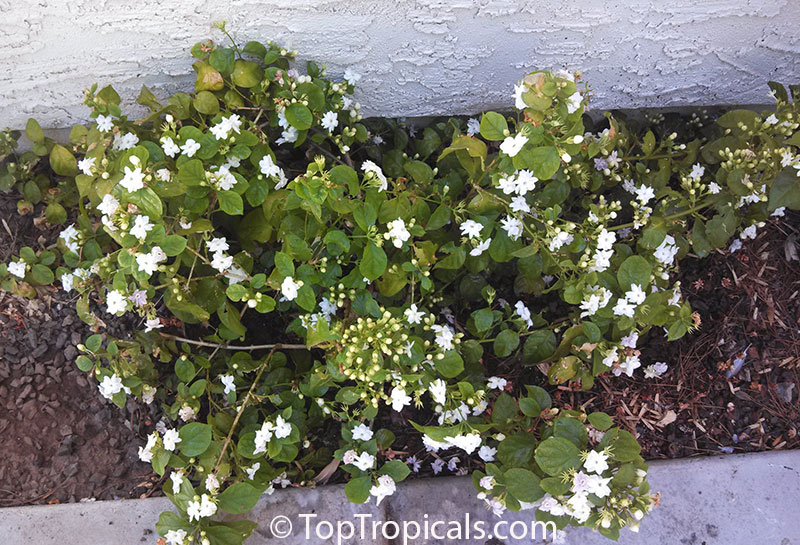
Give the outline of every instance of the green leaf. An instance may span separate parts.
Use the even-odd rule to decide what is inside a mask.
[[[366,502],[369,498],[372,485],[372,480],[370,476],[362,476],[350,480],[345,486],[345,495],[351,503],[362,504]]]
[[[235,54],[234,50],[229,48],[218,48],[211,52],[209,57],[209,61],[212,66],[223,75],[228,75],[232,72],[234,64]]]
[[[263,491],[247,483],[241,482],[232,485],[225,489],[218,497],[218,507],[223,510],[231,514],[242,514],[252,509],[256,504]]]
[[[769,194],[768,210],[772,211],[781,207],[787,207],[793,210],[800,210],[800,179],[796,174],[798,171],[791,167],[787,167],[779,173],[773,182]]]
[[[42,129],[39,123],[33,118],[28,118],[26,125],[25,133],[28,139],[33,143],[43,143],[45,137]]]
[[[67,213],[64,207],[60,204],[56,202],[51,202],[47,207],[45,211],[45,215],[47,222],[57,225],[61,225],[65,223],[67,218]]]
[[[208,91],[199,91],[193,100],[193,105],[198,112],[208,115],[216,115],[219,111],[219,102],[216,96],[212,93]]]
[[[93,362],[87,356],[81,355],[76,358],[76,364],[78,368],[82,371],[87,372],[93,367]]]
[[[507,470],[504,474],[503,479],[506,484],[506,488],[510,494],[519,501],[531,503],[541,499],[545,493],[540,486],[540,478],[531,471],[523,468],[514,468]]]
[[[435,368],[438,373],[447,378],[454,378],[463,372],[464,368],[464,363],[462,358],[458,352],[454,350],[449,350],[444,353],[444,358],[435,360]]]
[[[261,83],[264,74],[263,70],[258,63],[244,60],[235,61],[231,78],[234,84],[240,87],[249,88],[255,87]]]
[[[540,147],[534,148],[526,155],[532,166],[535,176],[541,180],[548,180],[557,172],[561,164],[561,160],[557,148],[550,146]]]
[[[163,207],[161,198],[149,187],[145,187],[134,192],[128,195],[128,200],[135,205],[146,215],[154,219],[158,218],[162,215]]]
[[[498,446],[498,459],[507,466],[512,467],[516,467],[527,466],[530,462],[534,452],[535,440],[530,434],[526,433],[508,436],[501,441]]]
[[[78,173],[76,159],[72,153],[64,147],[56,143],[51,150],[49,159],[51,167],[56,174],[63,176],[74,176]]]
[[[494,342],[494,353],[499,357],[508,357],[513,351],[517,349],[520,343],[519,335],[514,330],[506,329],[499,333]]]
[[[359,265],[359,270],[369,281],[373,281],[381,276],[385,270],[388,262],[385,252],[373,242],[371,240],[365,248],[361,262]]]
[[[217,194],[221,208],[227,215],[243,215],[243,201],[241,195],[240,195],[234,191],[218,191]]]
[[[605,413],[601,412],[594,412],[588,415],[588,420],[591,425],[595,428],[603,432],[613,426],[613,420],[610,416]]]
[[[211,443],[212,439],[212,429],[210,425],[197,422],[193,422],[185,425],[179,429],[180,444],[178,443],[181,453],[186,456],[193,457],[201,455],[207,450]]]
[[[487,112],[482,117],[480,124],[480,133],[485,139],[495,141],[503,140],[506,136],[508,129],[508,125],[504,116],[495,112]]]
[[[628,291],[633,284],[637,284],[643,289],[650,284],[651,266],[647,260],[639,255],[634,255],[627,258],[621,265],[617,274],[618,283],[623,291]]]
[[[581,463],[579,448],[566,439],[559,437],[550,437],[541,443],[535,450],[535,458],[540,468],[549,475],[554,476],[558,476],[567,469],[579,467]]]
[[[291,126],[299,130],[307,130],[312,126],[313,120],[313,115],[308,107],[300,103],[293,103],[285,109],[285,115],[287,120]]]
[[[168,235],[159,245],[167,256],[176,256],[182,253],[187,244],[186,238],[176,235]]]
[[[410,474],[410,470],[407,464],[399,460],[392,460],[386,462],[381,468],[378,473],[382,475],[390,475],[395,482],[401,482]]]
[[[556,352],[556,337],[554,333],[548,329],[539,329],[530,334],[522,349],[522,361],[527,365],[533,365],[550,358]]]

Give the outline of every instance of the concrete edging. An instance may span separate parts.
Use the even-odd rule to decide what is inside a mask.
[[[650,472],[651,488],[662,493],[662,504],[643,521],[640,534],[624,531],[618,543],[624,545],[646,544],[651,545],[750,545],[754,543],[785,545],[797,544],[800,489],[800,450],[708,457],[652,462]],[[498,520],[531,522],[531,512],[509,513],[499,520],[477,499],[469,477],[446,477],[413,481],[399,485],[396,493],[381,504],[353,505],[346,501],[340,484],[312,490],[290,489],[263,497],[247,518],[258,521],[259,527],[246,545],[269,544],[306,545],[336,542],[336,535],[326,540],[314,537],[314,525],[320,521],[351,521],[357,525],[365,519],[368,532],[372,521],[415,521],[422,525],[427,520],[464,521],[468,513],[471,523],[482,519],[488,529]],[[6,545],[130,545],[157,542],[154,526],[160,512],[172,507],[166,497],[141,500],[124,500],[0,509],[0,542]],[[612,543],[584,527],[567,531],[566,543],[570,545],[595,545]],[[495,544],[540,543],[529,539],[473,539],[439,540],[422,536],[407,543],[488,543]],[[270,531],[270,522],[279,516],[288,517],[294,526],[291,536],[279,538]],[[372,539],[370,534],[368,539],[343,539],[341,543],[402,543],[402,540]],[[310,521],[311,539],[305,539],[305,520]],[[311,515],[301,520],[300,514]]]

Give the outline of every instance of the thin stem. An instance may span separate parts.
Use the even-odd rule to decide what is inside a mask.
[[[219,456],[213,471],[214,475],[216,475],[233,435],[239,420],[245,409],[258,384],[263,373],[279,345],[274,345],[272,349],[260,367],[256,376],[237,413],[226,438]]]
[[[162,337],[169,338],[177,341],[199,346],[219,349],[234,350],[260,350],[269,349],[273,350],[278,349],[283,349],[290,350],[295,349],[299,350],[301,349],[305,350],[309,348],[305,345],[299,344],[286,344],[278,343],[274,344],[252,345],[244,346],[221,344],[195,340],[182,337],[166,333],[158,332]]]

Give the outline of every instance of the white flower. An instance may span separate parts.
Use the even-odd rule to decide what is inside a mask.
[[[470,239],[480,237],[481,230],[483,229],[483,225],[473,220],[469,219],[463,222],[459,227],[462,236],[466,236]]]
[[[414,325],[420,323],[425,314],[423,311],[419,311],[416,304],[411,304],[404,312],[406,319],[410,325]]]
[[[597,245],[598,250],[611,250],[616,240],[616,234],[612,231],[607,231],[604,227],[598,236],[598,240]]]
[[[584,463],[584,466],[588,472],[593,472],[599,474],[601,474],[609,468],[607,461],[608,456],[603,452],[593,451],[589,451],[586,459]]]
[[[102,396],[108,400],[112,399],[113,395],[121,391],[125,388],[120,377],[115,374],[104,377],[102,381],[98,384],[98,388]]]
[[[168,168],[162,168],[156,171],[156,175],[157,179],[163,182],[169,182],[171,178],[171,174]]]
[[[774,114],[769,115],[763,122],[767,125],[773,125],[778,123],[778,119]]]
[[[158,317],[151,319],[150,318],[146,319],[144,332],[146,333],[151,331],[155,329],[159,329],[163,327],[163,325]]]
[[[705,171],[705,167],[704,167],[698,163],[695,163],[692,168],[692,170],[689,175],[689,177],[695,180],[699,180],[704,175]]]
[[[538,181],[538,177],[537,179],[530,170],[521,170],[516,173],[514,180],[514,191],[520,196],[524,196],[529,192],[534,190]]]
[[[644,369],[644,375],[646,379],[651,379],[659,377],[663,375],[668,369],[668,365],[664,362],[657,362],[652,364]]]
[[[435,403],[440,404],[444,404],[446,400],[446,383],[441,379],[436,379],[430,384],[428,388],[431,395]]]
[[[166,545],[184,545],[184,541],[188,535],[186,531],[182,529],[176,530],[169,530],[165,535]]]
[[[119,151],[130,149],[136,146],[139,141],[139,139],[137,135],[133,133],[117,133],[114,138],[112,149]]]
[[[362,423],[354,427],[352,431],[352,438],[355,440],[368,441],[372,439],[373,435],[372,431],[369,427]]]
[[[717,183],[712,181],[708,185],[708,190],[710,194],[716,194],[720,193],[721,189],[721,188]]]
[[[622,316],[633,317],[635,312],[636,307],[628,301],[620,297],[613,309],[614,314],[618,316]]]
[[[322,116],[320,124],[325,129],[329,132],[332,133],[338,125],[338,117],[336,113],[337,112],[329,111]]]
[[[665,265],[669,265],[673,262],[678,251],[678,248],[675,244],[675,239],[670,235],[666,235],[665,239],[661,243],[654,252],[654,257],[661,263]]]
[[[521,212],[528,213],[531,211],[530,207],[523,196],[516,196],[511,199],[510,207],[512,211],[517,213]]]
[[[196,152],[200,149],[201,145],[193,139],[187,139],[185,143],[181,147],[182,153],[189,157],[193,157]]]
[[[211,252],[223,252],[229,250],[229,246],[225,237],[215,237],[206,243],[207,249]]]
[[[444,440],[455,446],[464,450],[468,454],[470,454],[481,445],[481,437],[477,432],[464,435],[459,435],[452,437],[449,436],[444,438]]]
[[[480,479],[479,483],[480,487],[485,490],[490,491],[494,488],[496,484],[496,480],[491,475],[486,475]]]
[[[252,465],[252,466],[245,469],[246,475],[247,473],[249,480],[253,480],[257,472],[260,468],[260,464],[261,463],[257,462]]]
[[[294,280],[292,277],[286,277],[283,281],[281,286],[281,290],[282,294],[287,300],[292,301],[297,297],[299,288],[303,285]]]
[[[186,405],[181,408],[178,413],[181,419],[185,422],[189,422],[195,419],[195,413],[194,409],[190,406]]]
[[[388,181],[383,173],[381,167],[372,161],[368,160],[362,163],[361,169],[366,173],[371,173],[380,181],[379,191],[385,191],[388,187]]]
[[[214,473],[207,475],[205,482],[205,487],[210,493],[215,494],[219,488],[220,484],[218,479]]]
[[[611,481],[612,477],[603,478],[598,475],[588,475],[587,490],[588,492],[601,498],[609,496],[611,492],[611,488],[607,485]]]
[[[749,239],[755,239],[757,234],[757,225],[751,225],[741,231],[740,238],[744,240]]]
[[[563,246],[571,244],[574,240],[574,236],[565,231],[559,231],[556,235],[549,243],[548,247],[551,252],[555,252],[559,250]]]
[[[488,238],[487,240],[481,242],[476,246],[470,250],[470,255],[476,257],[482,255],[482,253],[488,249],[490,245],[492,239]]]
[[[507,380],[503,378],[495,376],[491,376],[487,382],[487,386],[491,389],[503,390],[507,384]]]
[[[445,350],[449,350],[453,348],[454,331],[448,326],[433,325],[432,328],[436,334],[435,341],[438,346]]]
[[[406,406],[411,405],[412,398],[408,396],[404,389],[399,387],[395,387],[392,391],[390,396],[392,408],[394,411],[399,412]]]
[[[739,239],[735,239],[731,244],[729,248],[729,253],[734,253],[742,248],[742,241]]]
[[[107,313],[116,315],[127,310],[128,302],[124,294],[119,290],[110,290],[106,297]]]
[[[354,85],[361,79],[361,75],[352,70],[351,68],[347,68],[344,73],[344,78],[350,85]]]
[[[284,420],[282,416],[279,415],[276,420],[275,427],[275,437],[280,439],[288,437],[291,433],[292,428],[290,423]]]
[[[482,445],[478,451],[478,456],[485,462],[490,462],[494,461],[497,450],[496,448],[490,447],[486,445]]]
[[[111,215],[115,213],[118,209],[120,203],[114,196],[109,193],[104,196],[102,200],[98,205],[97,208],[102,214]]]
[[[26,273],[27,268],[27,264],[21,260],[16,262],[8,262],[7,269],[9,273],[20,278],[24,278]]]
[[[352,463],[362,471],[366,471],[370,469],[374,466],[375,460],[374,456],[367,452],[363,452],[356,456]]]
[[[144,181],[144,174],[139,166],[132,170],[127,165],[124,169],[124,176],[119,182],[128,192],[134,192],[145,187]]]
[[[184,476],[182,472],[173,470],[170,475],[170,479],[172,482],[172,493],[175,495],[180,493],[181,486],[184,480]]]
[[[632,356],[628,356],[623,360],[620,363],[619,367],[613,370],[614,376],[618,376],[624,372],[630,378],[633,374],[634,370],[640,367],[641,363],[638,356],[634,355]]]
[[[91,170],[95,163],[96,159],[95,157],[84,157],[82,160],[78,161],[77,165],[80,170],[86,175],[93,175]]]
[[[190,522],[194,520],[201,520],[199,519],[213,516],[217,510],[216,504],[211,501],[210,497],[206,494],[202,494],[200,502],[192,501],[188,504],[186,511]]]
[[[157,432],[153,432],[153,433],[149,435],[145,447],[138,447],[138,455],[140,460],[144,462],[151,462],[153,457],[152,449],[156,446],[156,443],[158,436]]]
[[[212,257],[211,267],[217,270],[221,273],[224,273],[233,266],[233,257],[227,255],[222,252],[215,252]]]
[[[517,240],[521,235],[523,231],[523,224],[521,220],[508,216],[507,216],[501,220],[501,227],[505,230],[511,240]]]
[[[175,143],[171,137],[166,136],[161,138],[162,149],[163,149],[165,154],[170,157],[175,157],[180,151],[180,147]]]
[[[575,113],[579,109],[581,108],[583,98],[580,92],[576,91],[575,93],[568,98],[567,107],[569,114]]]
[[[431,452],[437,452],[441,449],[447,449],[453,446],[446,442],[441,442],[434,440],[427,435],[423,434],[423,443],[427,450]]]
[[[96,120],[97,126],[98,131],[103,132],[108,132],[112,130],[113,126],[113,118],[110,116],[106,116],[101,114],[97,116]]]
[[[524,110],[527,106],[523,99],[523,94],[527,89],[524,83],[520,83],[514,86],[514,90],[515,108],[520,110]]]
[[[219,376],[221,382],[224,386],[224,394],[226,395],[231,392],[235,392],[236,388],[234,381],[234,376],[227,374]]]
[[[376,497],[376,505],[379,505],[384,498],[393,494],[396,489],[396,485],[393,479],[390,475],[383,475],[377,478],[377,485],[373,485],[370,490],[370,494]]]
[[[178,431],[174,429],[169,429],[171,430],[167,430],[163,437],[163,444],[165,449],[169,451],[174,451],[176,445],[183,440],[179,437]]]
[[[646,294],[638,284],[632,284],[630,289],[625,295],[625,299],[634,305],[638,305],[644,302],[646,298]]]
[[[523,133],[519,133],[514,136],[506,137],[500,145],[500,150],[510,157],[515,157],[528,141],[527,137]]]
[[[635,191],[636,197],[642,205],[646,205],[651,199],[655,197],[655,193],[653,188],[649,186],[641,185]]]
[[[635,349],[638,341],[639,336],[638,332],[633,331],[622,338],[620,342],[622,346],[633,349]]]
[[[267,448],[267,444],[272,438],[275,427],[270,421],[264,421],[260,429],[255,431],[254,446],[255,444],[254,453],[255,454],[266,452]]]
[[[275,176],[280,176],[282,169],[274,163],[271,155],[267,154],[260,160],[259,164],[260,172],[265,175],[270,177]]]
[[[64,273],[61,277],[62,289],[66,292],[70,292],[73,288],[73,283],[75,278],[73,274],[68,273]]]
[[[531,318],[530,310],[526,307],[522,301],[518,301],[515,305],[515,310],[518,315],[524,320],[529,328],[533,326],[533,322]]]
[[[502,190],[504,194],[509,195],[515,192],[517,187],[516,179],[517,178],[513,175],[506,177],[501,177],[498,181],[498,187]]]
[[[475,118],[470,118],[467,122],[467,135],[472,136],[479,134],[480,130],[480,122]]]
[[[158,268],[158,261],[156,260],[156,256],[151,253],[145,254],[136,254],[136,261],[139,272],[143,272],[149,276],[153,274]]]
[[[130,230],[130,234],[138,239],[142,241],[147,237],[147,233],[153,229],[154,225],[150,221],[148,216],[141,215],[137,215],[134,220],[134,225]]]
[[[401,248],[406,241],[412,236],[407,229],[403,219],[396,219],[387,224],[389,230],[385,235],[386,238],[391,238],[394,246],[397,248]]]

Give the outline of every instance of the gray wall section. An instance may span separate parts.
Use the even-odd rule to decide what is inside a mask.
[[[625,530],[618,543],[625,545],[797,545],[800,541],[800,450],[758,454],[736,455],[657,462],[651,465],[650,480],[654,490],[662,493],[662,504],[645,518],[638,534]],[[373,504],[358,506],[347,503],[340,485],[310,490],[284,490],[262,498],[249,517],[261,524],[256,533],[247,541],[248,545],[284,544],[293,545],[336,543],[336,539],[316,540],[314,527],[321,522],[352,521],[357,528],[364,519],[369,539],[343,539],[341,543],[402,543],[402,539],[392,540],[371,537],[372,523],[393,520],[399,523],[415,521],[423,525],[426,520],[465,521],[468,512],[471,523],[482,519],[488,528],[499,520],[530,524],[531,512],[509,513],[497,520],[476,497],[470,479],[465,477],[447,477],[402,483],[395,494],[377,507]],[[153,526],[160,512],[171,507],[167,499],[155,499],[24,507],[0,509],[0,542],[4,545],[136,545],[156,542]],[[584,528],[568,530],[566,541],[567,545],[599,545],[612,543]],[[409,544],[458,543],[531,544],[530,539],[478,540],[465,538],[450,540],[423,539],[408,539]],[[280,539],[270,530],[270,523],[278,516],[288,517],[294,529],[287,537]],[[275,533],[287,531],[286,523],[276,523]],[[306,519],[309,525],[311,539],[306,539]],[[324,524],[319,527],[323,536],[328,529]],[[303,519],[300,514],[317,515]]]
[[[63,127],[86,121],[88,112],[82,105],[82,91],[92,83],[111,84],[132,103],[143,83],[160,95],[191,88],[193,81],[189,48],[202,38],[223,38],[210,24],[224,19],[240,41],[273,39],[329,66],[330,75],[338,78],[348,66],[363,74],[358,93],[365,115],[412,116],[471,113],[488,108],[510,107],[512,85],[531,69],[581,69],[594,89],[596,109],[725,104],[770,104],[766,82],[771,79],[793,82],[800,80],[800,2],[789,0],[612,0],[526,0],[423,0],[411,1],[379,0],[181,0],[74,0],[0,1],[0,125],[21,128],[27,117],[34,116],[46,127]]]

